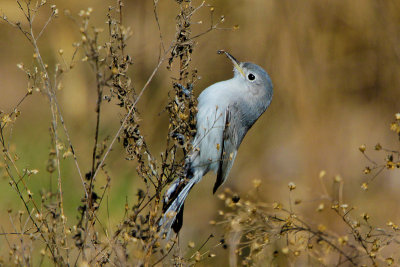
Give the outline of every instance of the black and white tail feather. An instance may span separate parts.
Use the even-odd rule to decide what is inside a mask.
[[[171,229],[176,233],[180,232],[183,222],[183,217],[184,203],[189,193],[192,188],[202,177],[194,177],[189,166],[189,168],[186,168],[186,172],[185,177],[176,179],[170,186],[166,192],[164,196],[163,203],[163,216],[159,222],[159,226],[162,227],[161,233],[165,235],[166,240],[170,239]]]

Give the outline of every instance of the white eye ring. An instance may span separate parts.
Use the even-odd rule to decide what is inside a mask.
[[[256,80],[254,79],[256,78],[254,74],[250,73],[251,74],[247,74],[249,75],[247,76],[250,81]]]

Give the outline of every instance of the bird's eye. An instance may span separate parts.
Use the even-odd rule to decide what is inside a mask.
[[[255,77],[251,72],[249,75],[248,73],[248,79],[252,81],[253,79],[254,81]]]

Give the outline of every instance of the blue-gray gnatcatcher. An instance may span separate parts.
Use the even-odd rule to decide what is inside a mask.
[[[184,201],[192,187],[201,180],[204,175],[211,170],[217,173],[217,178],[213,189],[214,193],[226,180],[234,161],[239,147],[245,135],[255,122],[261,116],[271,103],[273,92],[273,87],[270,77],[262,68],[255,64],[246,62],[240,62],[227,52],[221,50],[217,53],[224,53],[234,64],[234,75],[232,79],[216,83],[205,89],[198,97],[197,132],[192,144],[194,148],[186,160],[186,176],[175,180],[167,190],[164,197],[164,214],[159,223],[162,234],[166,234],[169,239],[171,227],[177,234],[182,226]]]

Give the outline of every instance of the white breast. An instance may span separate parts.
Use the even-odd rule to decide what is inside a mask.
[[[225,126],[225,113],[228,106],[235,100],[233,96],[237,95],[239,89],[237,80],[234,78],[229,80],[216,83],[205,89],[200,95],[198,99],[197,128],[197,133],[193,143],[194,149],[199,151],[199,153],[195,153],[192,158],[192,167],[202,171],[203,175],[210,170],[217,172],[221,155],[223,134]]]

